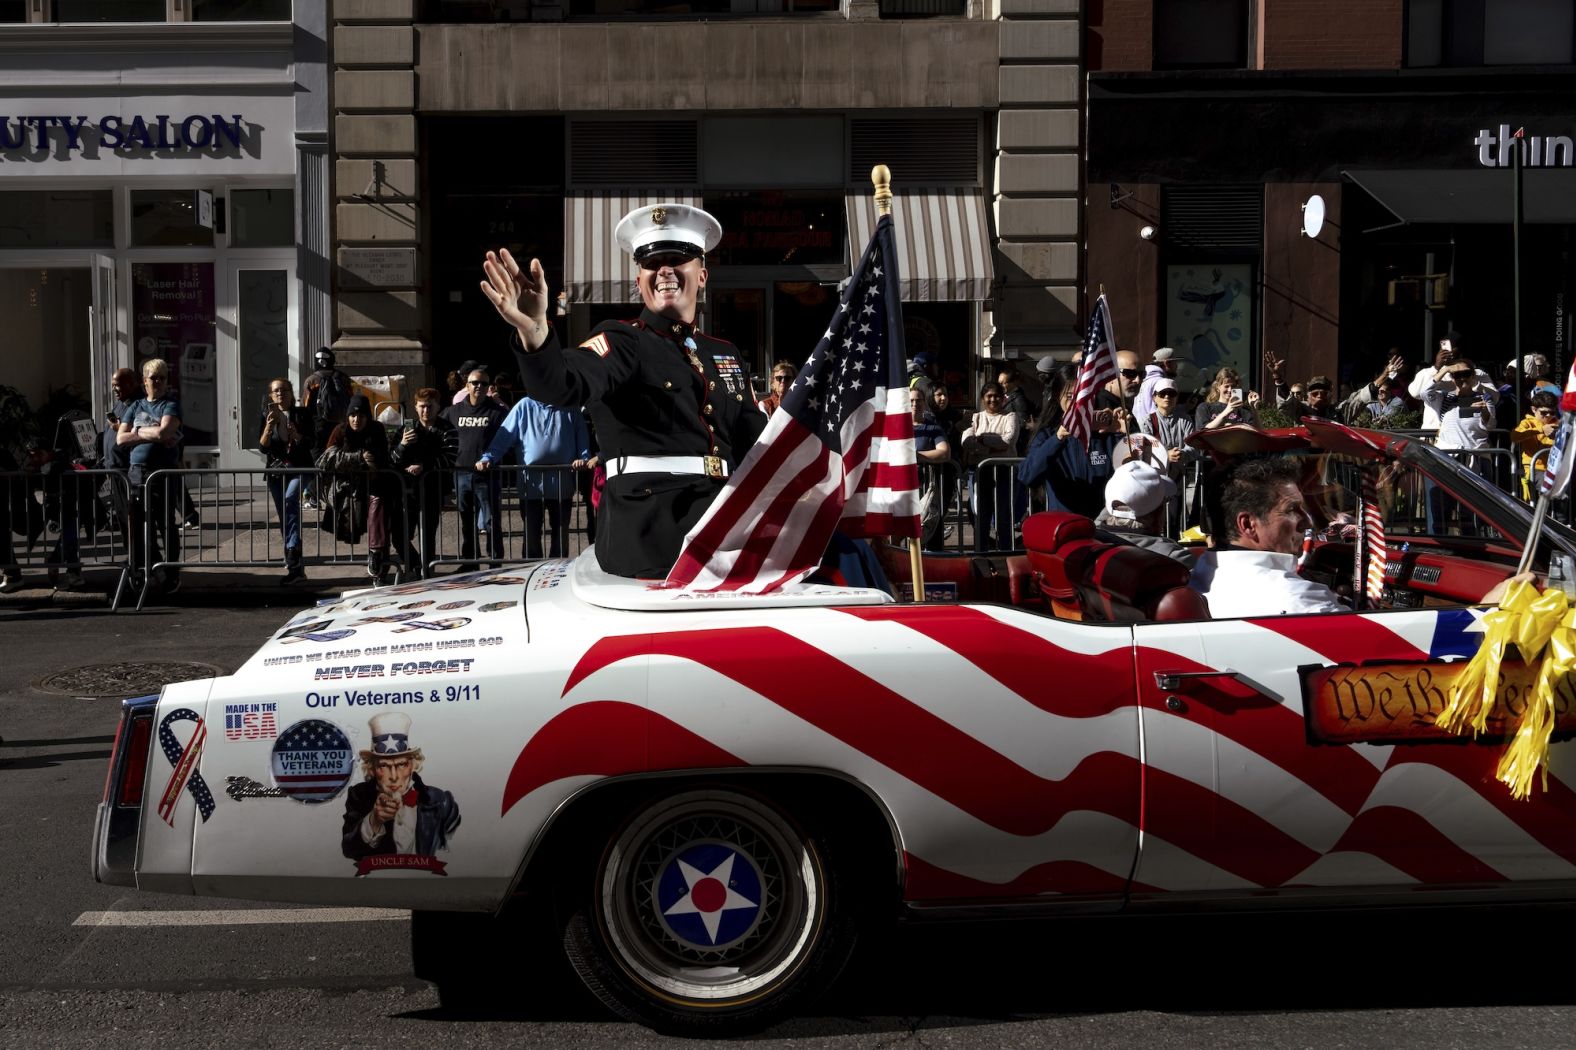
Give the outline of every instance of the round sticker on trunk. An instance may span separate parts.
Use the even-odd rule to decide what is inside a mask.
[[[355,769],[356,757],[349,738],[337,725],[320,719],[307,719],[295,723],[277,738],[272,749],[271,769],[273,781],[287,796],[303,803],[319,803],[331,800],[344,789]]]

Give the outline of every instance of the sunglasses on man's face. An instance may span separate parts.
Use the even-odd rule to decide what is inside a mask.
[[[1468,381],[1475,378],[1475,372],[1462,370],[1451,373],[1451,378],[1459,383]]]
[[[1125,368],[1120,370],[1121,375],[1126,378],[1136,378],[1142,373],[1137,369],[1133,369]]]
[[[1176,396],[1176,390],[1161,390],[1154,393],[1154,397],[1159,398],[1171,398]]]
[[[486,381],[480,380],[468,380],[466,385],[473,386],[482,386],[486,385]]]

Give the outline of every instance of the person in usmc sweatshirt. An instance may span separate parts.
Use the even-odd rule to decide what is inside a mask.
[[[456,427],[459,435],[459,447],[456,458],[456,506],[460,520],[462,571],[476,571],[478,528],[487,534],[487,556],[495,567],[504,559],[500,510],[501,484],[497,472],[477,472],[474,466],[486,451],[506,413],[505,409],[485,394],[490,376],[479,367],[468,374],[465,399],[444,410],[442,416]]]

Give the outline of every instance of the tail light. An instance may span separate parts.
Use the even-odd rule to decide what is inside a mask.
[[[125,745],[127,749],[117,802],[120,806],[140,806],[142,800],[146,770],[151,744],[153,717],[140,715],[132,717]]]
[[[157,694],[124,700],[122,714],[111,753],[102,797],[104,803],[119,806],[140,806],[153,732],[153,724],[158,698]]]

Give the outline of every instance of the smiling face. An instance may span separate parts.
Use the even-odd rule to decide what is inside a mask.
[[[706,284],[708,272],[702,259],[678,253],[657,253],[640,260],[636,284],[646,308],[665,317],[693,324],[696,314],[699,294]]]

